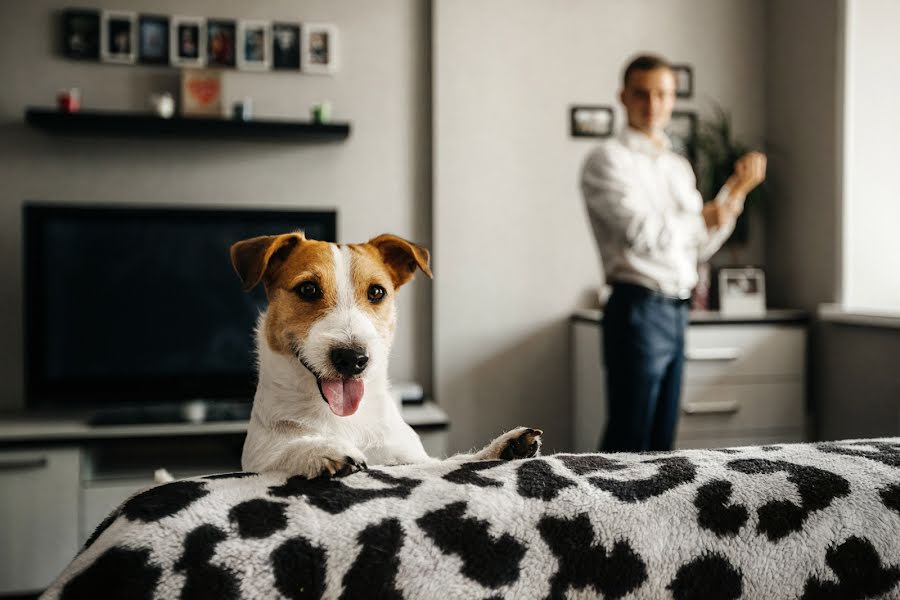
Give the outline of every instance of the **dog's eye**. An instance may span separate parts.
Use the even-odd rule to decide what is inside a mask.
[[[375,304],[380,303],[386,295],[385,289],[381,286],[377,284],[373,284],[369,286],[367,294],[369,301]]]
[[[322,291],[316,283],[311,281],[307,281],[301,283],[294,288],[295,291],[301,299],[310,301],[318,299],[322,297]]]

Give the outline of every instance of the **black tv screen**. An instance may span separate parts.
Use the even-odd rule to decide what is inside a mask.
[[[266,306],[262,286],[250,293],[244,292],[230,262],[229,245],[244,238],[303,229],[308,238],[336,241],[336,212],[233,210],[25,204],[23,217],[25,248],[25,328],[26,402],[31,407],[157,403],[199,399],[252,400],[255,383],[255,355],[253,331],[260,311]]]

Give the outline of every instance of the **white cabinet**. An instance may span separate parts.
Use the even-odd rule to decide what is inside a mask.
[[[0,450],[0,541],[0,594],[41,590],[48,586],[68,563],[79,548],[78,533],[79,489],[80,483],[79,452],[77,448]]]
[[[806,428],[806,325],[796,311],[772,312],[764,319],[731,321],[711,315],[694,315],[686,333],[684,382],[675,444],[677,448],[710,447],[804,441]],[[574,410],[573,415],[574,447],[579,452],[595,451],[606,425],[605,376],[602,364],[602,330],[599,311],[582,311],[572,320]]]

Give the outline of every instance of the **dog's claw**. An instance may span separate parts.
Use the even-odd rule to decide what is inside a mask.
[[[501,453],[500,458],[504,460],[513,460],[533,457],[538,453],[541,445],[540,438],[543,433],[541,429],[528,428],[524,428],[519,436],[508,441],[506,446]]]

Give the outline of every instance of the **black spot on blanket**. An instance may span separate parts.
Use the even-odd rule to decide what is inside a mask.
[[[616,460],[602,456],[592,455],[555,455],[568,469],[578,475],[583,475],[597,471],[618,471],[628,468],[626,465]]]
[[[876,442],[854,442],[849,444],[833,443],[822,443],[816,445],[817,449],[824,452],[871,459],[893,467],[900,467],[900,443]]]
[[[737,454],[741,453],[741,451],[736,449],[728,448],[714,448],[710,451],[726,454]]]
[[[415,521],[434,541],[437,547],[445,553],[458,555],[463,561],[462,571],[463,575],[487,587],[494,588],[516,581],[519,575],[519,564],[525,553],[525,547],[507,532],[498,538],[489,533],[489,522],[465,515],[467,503],[462,501],[450,504],[441,509],[429,512]]]
[[[899,513],[900,513],[900,484],[890,484],[878,492],[885,506]]]
[[[565,477],[555,474],[550,466],[546,461],[537,459],[523,462],[517,469],[517,489],[520,495],[526,498],[534,498],[546,501],[554,499],[564,488],[575,486],[574,482]]]
[[[694,503],[698,510],[698,524],[702,527],[722,536],[736,535],[749,518],[749,514],[747,508],[740,504],[728,505],[732,492],[732,483],[726,480],[716,479],[703,484],[697,491]]]
[[[265,538],[287,527],[286,504],[279,502],[274,502],[260,498],[243,502],[233,507],[229,512],[229,520],[237,525],[239,535],[243,538]]]
[[[444,475],[442,479],[458,484],[470,484],[482,487],[502,487],[502,483],[498,481],[481,476],[476,472],[492,468],[505,463],[507,461],[493,460],[475,461],[462,464],[455,470]]]
[[[146,522],[153,522],[174,515],[209,493],[204,482],[192,481],[178,481],[157,486],[141,493],[127,501],[122,508],[122,512],[128,519]]]
[[[258,473],[252,472],[233,472],[231,473],[226,473],[204,476],[203,479],[212,480],[229,479],[233,479],[244,478],[258,475]]]
[[[789,500],[773,500],[766,503],[757,510],[759,521],[757,529],[759,533],[764,533],[770,541],[778,541],[793,532],[801,530],[805,521],[812,512],[828,507],[834,499],[846,496],[850,493],[849,481],[839,475],[819,468],[791,463],[779,460],[773,461],[762,459],[740,459],[729,462],[726,466],[735,471],[747,474],[770,474],[784,471],[788,473],[787,480],[797,486],[801,501],[800,507]]]
[[[395,519],[386,519],[363,530],[357,538],[362,548],[354,562],[343,578],[344,589],[340,600],[352,600],[357,598],[390,599],[402,599],[403,595],[396,589],[395,582],[400,563],[399,553],[404,541],[404,533],[399,521]]]
[[[875,548],[868,540],[854,536],[849,538],[837,547],[831,545],[826,554],[826,563],[838,578],[840,582],[824,581],[812,575],[806,582],[802,600],[859,599],[881,597],[894,589],[900,579],[900,569],[895,566],[883,567],[881,558]]]
[[[269,487],[268,492],[275,497],[292,498],[304,496],[310,504],[331,514],[338,514],[354,506],[374,499],[391,497],[398,498],[407,498],[414,488],[423,482],[420,480],[403,477],[395,477],[374,469],[370,469],[343,479],[320,478],[308,479],[301,476],[290,477],[283,485]],[[367,476],[392,486],[380,489],[365,489],[350,487],[344,482],[360,476]]]
[[[564,599],[569,589],[583,590],[589,586],[606,598],[620,598],[640,587],[647,579],[647,567],[627,541],[617,540],[609,552],[602,544],[594,544],[594,531],[587,514],[582,514],[571,520],[547,516],[538,523],[538,531],[558,560],[558,570],[551,579],[550,599]]]
[[[684,457],[669,457],[642,461],[646,464],[659,464],[658,473],[648,478],[633,480],[614,479],[599,477],[589,477],[589,482],[600,489],[611,492],[617,499],[627,502],[639,502],[660,495],[669,490],[694,480],[696,476],[696,466]]]
[[[214,555],[216,546],[227,538],[227,534],[222,530],[210,524],[206,524],[193,529],[185,538],[183,554],[174,566],[175,570],[185,574],[185,582],[181,592],[181,598],[202,599],[221,599],[225,600],[240,597],[236,575],[226,568],[209,563]]]
[[[296,600],[317,599],[323,596],[326,585],[326,553],[324,549],[313,545],[303,537],[299,536],[288,540],[275,549],[271,555],[276,589],[289,599]]]
[[[103,553],[86,569],[72,578],[63,588],[60,596],[62,600],[91,599],[100,598],[149,599],[154,597],[156,588],[162,572],[162,568],[149,561],[150,550],[144,548],[139,550],[113,547]]]
[[[740,598],[742,592],[742,578],[741,571],[737,569],[724,557],[717,553],[711,553],[697,558],[681,566],[678,570],[674,579],[667,587],[672,593],[675,600],[728,600]]]
[[[777,445],[764,445],[766,446],[761,446],[761,449],[766,452],[770,452],[779,451],[781,450],[781,446]]]

